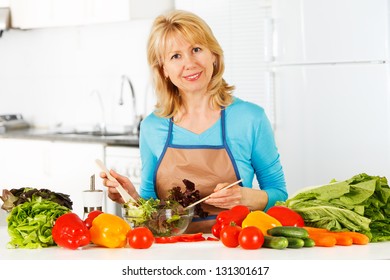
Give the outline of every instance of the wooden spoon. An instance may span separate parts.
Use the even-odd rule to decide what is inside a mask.
[[[136,202],[134,198],[127,192],[124,189],[118,181],[111,175],[109,171],[101,160],[97,159],[95,161],[96,163],[99,167],[107,176],[109,180],[113,181],[118,183],[118,187],[116,187],[117,190],[123,199],[125,203],[129,202],[130,201]]]
[[[185,206],[185,210],[194,206],[208,199],[211,195],[223,190],[227,189],[233,186],[238,184],[238,183],[242,182],[242,179],[239,180],[219,190],[218,191],[211,194],[193,203],[186,207]]]

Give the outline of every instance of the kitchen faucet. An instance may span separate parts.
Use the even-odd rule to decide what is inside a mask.
[[[98,128],[100,133],[105,134],[106,132],[106,128],[105,113],[103,101],[101,95],[99,91],[95,89],[91,92],[91,96],[96,94],[99,100],[99,103],[101,111],[102,119],[101,123],[97,125],[97,129]]]
[[[119,105],[121,106],[124,104],[123,97],[124,86],[126,82],[128,83],[131,93],[133,109],[133,117],[134,122],[133,129],[133,134],[137,134],[138,136],[139,130],[139,126],[142,119],[142,117],[141,116],[137,114],[137,102],[135,93],[132,82],[131,81],[129,77],[125,75],[121,75],[121,89],[119,101]]]

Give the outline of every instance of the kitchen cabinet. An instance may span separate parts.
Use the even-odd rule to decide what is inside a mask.
[[[101,0],[20,0],[11,0],[10,5],[12,20],[12,27],[16,28],[25,29],[66,26],[73,26],[100,23],[126,21],[130,20],[130,2],[126,0],[107,1]]]
[[[103,159],[104,155],[104,145],[100,144],[44,141],[12,139],[0,139],[0,154],[2,155],[0,165],[1,174],[0,179],[0,187],[8,189],[25,187],[42,188],[47,188],[53,191],[69,194],[73,204],[73,211],[82,217],[83,211],[82,191],[89,189],[90,179],[92,175],[98,176],[99,171],[93,160],[97,158]],[[96,189],[102,189],[101,181],[97,180]]]
[[[112,1],[96,0],[10,0],[10,6],[12,17],[12,28],[29,29],[51,27],[74,26],[93,24],[99,23],[120,22],[136,19],[154,18],[159,14],[174,8],[173,0],[118,0]]]
[[[10,0],[0,0],[0,8],[8,8],[10,5]]]
[[[50,179],[50,188],[52,190],[69,194],[73,202],[73,211],[81,217],[83,216],[83,208],[82,191],[90,189],[90,177],[95,174],[96,182],[96,189],[103,189],[101,182],[98,178],[100,170],[98,168],[95,163],[95,158],[103,159],[104,155],[104,146],[100,144],[83,143],[51,142],[49,146],[47,171]]]
[[[49,185],[48,160],[48,148],[49,142],[45,141],[35,141],[15,139],[0,139],[0,152],[1,156],[0,167],[1,172],[0,181],[0,187],[9,189],[22,187],[38,187],[42,186],[46,187]]]

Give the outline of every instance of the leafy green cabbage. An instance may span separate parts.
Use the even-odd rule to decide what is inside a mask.
[[[362,173],[347,180],[339,182],[333,180],[331,183],[324,185],[302,190],[297,194],[283,202],[277,202],[278,205],[284,205],[298,212],[304,219],[307,226],[323,228],[334,231],[348,230],[360,232],[367,234],[370,238],[371,242],[390,240],[390,189],[386,177],[372,176]]]

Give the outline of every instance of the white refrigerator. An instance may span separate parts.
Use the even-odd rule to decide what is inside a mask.
[[[274,123],[275,135],[286,177],[287,186],[290,196],[303,187],[328,183],[331,179],[344,180],[362,172],[372,175],[386,176],[390,180],[390,123],[389,64],[389,0],[272,0],[272,52],[269,52],[270,70],[273,83],[272,93],[275,103],[275,118]]]

